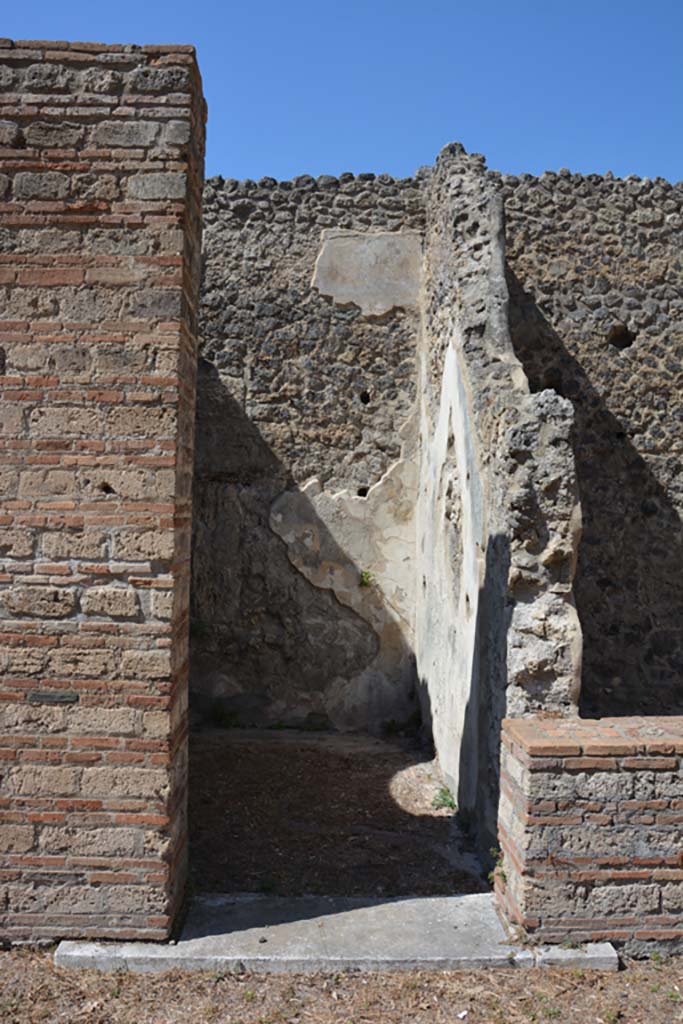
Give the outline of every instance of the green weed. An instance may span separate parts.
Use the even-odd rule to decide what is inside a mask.
[[[436,809],[443,809],[456,810],[456,803],[449,789],[444,784],[435,795],[432,801],[432,807]]]

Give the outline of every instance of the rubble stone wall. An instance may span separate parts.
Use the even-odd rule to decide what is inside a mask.
[[[612,941],[635,957],[654,950],[680,953],[683,949],[683,853],[680,839],[683,822],[683,717],[654,717],[571,721],[533,718],[505,722],[503,732],[499,833],[502,857],[496,872],[497,897],[508,916],[539,941],[552,943],[598,941]]]
[[[281,182],[210,179],[205,187],[204,256],[194,504],[192,651],[191,694],[201,715],[228,724],[287,724],[377,731],[405,723],[415,712],[415,673],[412,647],[414,564],[416,341],[419,325],[420,234],[424,224],[423,179],[395,180],[388,175],[342,175]]]
[[[186,838],[186,712],[192,453],[205,111],[193,48],[4,41],[0,41],[0,350],[1,361],[0,442],[2,488],[0,606],[0,758],[0,930],[11,937],[97,936],[162,938],[167,935],[182,897]]]
[[[418,507],[418,564],[416,654],[422,698],[430,713],[438,756],[461,812],[473,816],[479,834],[495,841],[500,725],[502,717],[523,715],[544,708],[562,714],[575,714],[580,683],[581,635],[571,593],[580,520],[570,436],[572,404],[549,390],[532,395],[522,368],[513,351],[508,329],[501,198],[486,180],[483,157],[467,156],[457,144],[442,151],[430,181],[425,263],[424,319],[420,345],[420,489]]]
[[[680,249],[683,220],[683,184],[654,179],[583,176],[563,171],[538,178],[504,176],[499,183],[505,204],[507,260],[511,298],[510,319],[513,344],[534,391],[551,388],[572,402],[575,417],[572,433],[583,518],[575,588],[577,606],[584,633],[582,708],[585,715],[683,714],[683,623],[680,616],[683,561],[683,262]]]

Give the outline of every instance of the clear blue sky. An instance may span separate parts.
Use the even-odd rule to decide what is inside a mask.
[[[237,178],[368,171],[404,176],[432,160],[448,141],[460,140],[469,151],[485,153],[490,168],[513,173],[570,167],[574,171],[683,178],[683,0],[565,0],[449,0],[253,0],[246,2],[191,0],[27,0],[4,5],[0,34],[16,38],[86,39],[107,42],[182,42],[196,45],[209,107],[207,173]]]

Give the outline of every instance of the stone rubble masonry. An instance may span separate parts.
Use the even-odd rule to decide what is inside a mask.
[[[186,709],[192,454],[205,107],[193,48],[0,40],[0,484],[4,499],[0,520],[0,721],[0,931],[12,940],[80,936],[157,939],[167,937],[182,896],[186,840]]]
[[[584,636],[581,708],[583,717],[683,714],[683,621],[680,614],[683,500],[683,265],[680,255],[683,214],[683,183],[647,178],[571,174],[562,170],[537,177],[488,174],[504,201],[511,334],[515,351],[535,392],[551,389],[571,401],[574,411],[573,443],[583,522],[574,591]]]
[[[576,715],[581,669],[581,631],[573,601],[573,581],[581,518],[571,440],[572,404],[549,389],[533,395],[512,345],[507,321],[508,293],[505,273],[502,201],[488,181],[483,158],[454,143],[440,153],[428,187],[424,283],[425,303],[420,365],[421,484],[418,511],[418,597],[416,653],[419,676],[427,695],[440,762],[461,811],[472,816],[486,849],[495,841],[500,720],[550,709],[569,716]]]
[[[382,564],[382,529],[393,546],[396,531],[384,521],[387,491],[406,479],[411,449],[419,311],[411,304],[365,316],[358,304],[321,293],[313,276],[331,232],[343,232],[354,257],[347,266],[356,288],[367,278],[377,299],[377,272],[359,274],[359,247],[410,241],[411,283],[418,283],[417,238],[424,226],[424,175],[396,180],[388,174],[305,175],[287,181],[210,179],[205,183],[194,507],[190,702],[209,721],[232,720],[243,725],[287,724],[377,730],[406,721],[416,708],[394,668],[411,662],[407,629],[394,626],[387,592],[398,590],[394,573]],[[275,503],[284,501],[305,533],[292,532],[289,544],[272,528]],[[344,545],[326,521],[342,491],[345,514]],[[308,577],[294,548],[293,536],[307,536]],[[363,569],[373,574],[376,585],[359,591],[358,582]],[[316,584],[311,554],[318,549],[321,572]],[[413,586],[402,588],[412,601]]]
[[[544,718],[508,719],[503,723],[499,825],[501,863],[496,872],[497,900],[507,917],[543,943],[611,941],[636,956],[655,950],[681,953],[683,941],[683,717],[650,717],[591,720]]]

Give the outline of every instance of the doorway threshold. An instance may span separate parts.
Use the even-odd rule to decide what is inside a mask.
[[[583,949],[533,949],[511,942],[498,917],[491,892],[451,896],[380,898],[312,896],[281,897],[258,894],[201,894],[194,899],[177,943],[61,941],[54,955],[56,966],[67,968],[95,968],[107,971],[160,972],[173,969],[233,972],[249,971],[271,973],[363,970],[367,971],[413,969],[454,970],[481,967],[527,967],[546,964],[613,970],[618,968],[617,954],[609,943],[593,944]]]

